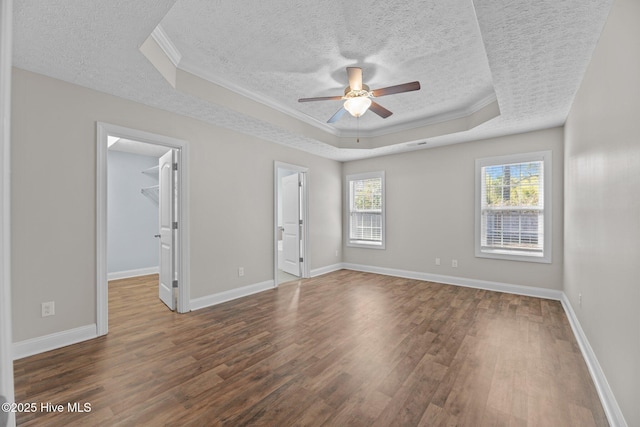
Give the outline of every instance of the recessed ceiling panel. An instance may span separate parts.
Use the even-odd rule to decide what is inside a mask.
[[[419,80],[422,88],[418,91],[381,97],[375,100],[395,114],[385,120],[369,111],[358,120],[346,114],[331,126],[340,133],[357,130],[374,135],[391,126],[417,127],[437,119],[456,117],[473,112],[495,99],[491,74],[473,5],[470,1],[427,2],[414,0],[400,2],[335,0],[303,3],[290,1],[257,2],[246,0],[215,2],[204,0],[179,0],[160,23],[162,29],[180,54],[178,67],[224,86],[242,88],[264,102],[285,110],[298,112],[323,125],[342,105],[341,101],[298,103],[298,98],[307,97],[342,95],[348,83],[346,66],[362,67],[363,82],[373,89]]]

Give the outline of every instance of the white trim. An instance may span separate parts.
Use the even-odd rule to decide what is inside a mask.
[[[142,276],[154,274],[159,274],[159,266],[154,266],[156,267],[151,267],[124,271],[108,273],[106,278],[109,280],[115,280]]]
[[[338,132],[338,136],[344,138],[359,137],[369,137],[371,138],[382,137],[396,133],[440,125],[450,122],[454,122],[461,119],[467,119],[467,122],[474,122],[471,119],[473,115],[494,103],[497,114],[490,118],[494,118],[500,115],[499,106],[495,92],[493,92],[488,95],[471,104],[458,109],[450,110],[434,115],[430,116],[402,122],[390,126],[368,131],[359,131],[346,130]],[[463,132],[471,129],[478,125],[471,126],[467,124],[465,128],[461,127],[449,133]]]
[[[192,310],[196,310],[212,306],[240,298],[268,290],[274,289],[274,280],[268,280],[263,282],[262,282],[210,295],[203,297],[193,299],[190,303]]]
[[[277,161],[274,161],[274,220],[273,225],[274,239],[273,243],[274,265],[274,280],[273,278],[274,287],[278,287],[278,200],[279,196],[278,185],[278,169],[298,172],[302,175],[301,179],[303,184],[302,189],[302,219],[303,223],[302,230],[302,253],[303,261],[301,264],[301,278],[310,278],[310,269],[311,259],[310,252],[309,197],[310,180],[309,175],[309,168]]]
[[[14,376],[12,359],[12,323],[11,290],[11,264],[10,255],[11,251],[10,202],[10,172],[11,106],[12,40],[12,0],[2,0],[0,4],[0,158],[0,258],[0,393],[10,402],[14,402]],[[8,426],[15,426],[15,414],[9,413],[7,418]]]
[[[601,402],[609,424],[613,427],[627,427],[628,425],[611,389],[604,373],[590,344],[584,332],[569,300],[567,296],[563,292],[561,302],[588,368],[590,374]]]
[[[316,119],[308,115],[274,100],[260,93],[246,89],[246,88],[229,81],[217,75],[210,70],[201,67],[186,60],[181,61],[180,65],[177,69],[195,76],[204,80],[210,84],[214,84],[232,92],[237,96],[241,96],[279,112],[287,115],[328,133],[339,137],[342,136],[337,129],[328,125],[324,122]]]
[[[181,61],[182,55],[163,29],[159,23],[151,34],[152,37],[168,58],[175,67],[177,67]]]
[[[108,135],[167,147],[181,151],[178,157],[178,220],[179,224],[178,251],[178,302],[177,311],[181,313],[190,311],[189,250],[189,183],[188,178],[189,146],[187,141],[174,138],[101,122],[97,122],[96,187],[96,279],[97,286],[96,299],[96,316],[97,332],[99,336],[107,334],[108,330],[107,240],[106,230],[107,226],[107,163]]]
[[[98,337],[96,324],[92,324],[68,330],[55,333],[48,335],[14,343],[13,348],[13,359],[15,360],[63,347]]]
[[[326,274],[344,269],[343,264],[341,263],[331,265],[311,270],[310,275],[310,277],[317,277]]]
[[[343,263],[343,268],[346,269],[412,279],[421,280],[432,282],[500,292],[560,301],[564,292],[559,290],[533,287],[497,282],[450,276],[419,272],[388,268],[357,264]]]

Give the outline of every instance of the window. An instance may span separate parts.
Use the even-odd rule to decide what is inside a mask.
[[[349,235],[347,245],[352,246],[365,247],[383,249],[385,245],[384,230],[384,171],[346,176],[347,185],[349,225],[348,230]]]
[[[551,263],[551,151],[481,159],[476,160],[476,257],[482,257]]]

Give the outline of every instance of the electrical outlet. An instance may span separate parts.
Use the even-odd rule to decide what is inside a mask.
[[[238,276],[240,277],[244,276],[244,267],[239,267],[238,270]]]
[[[579,307],[582,307],[582,295],[583,294],[579,293],[579,300],[578,298],[579,302],[578,300],[579,304]]]
[[[457,268],[458,266],[458,261],[457,259],[453,259],[451,263],[451,265],[453,268]]]
[[[439,265],[437,266],[441,265],[441,261],[440,258],[436,257],[438,258],[435,258],[435,265]]]
[[[337,249],[335,252],[335,256],[338,257],[339,256],[339,252]]]
[[[41,317],[46,317],[51,316],[55,314],[55,304],[54,300],[49,302],[45,302],[41,303]]]

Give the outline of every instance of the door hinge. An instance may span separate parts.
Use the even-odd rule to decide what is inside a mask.
[[[299,259],[299,263],[300,261],[301,263],[304,261],[303,257],[300,257]]]
[[[172,287],[174,288],[178,288],[178,280],[173,280],[172,283]]]
[[[299,181],[299,187],[302,187],[303,186],[302,181]]]
[[[173,163],[173,170],[176,171],[178,170],[178,163]]]
[[[299,221],[300,226],[301,225],[303,224],[303,220],[301,218]]]
[[[172,227],[173,230],[178,229],[178,222],[173,222]]]

